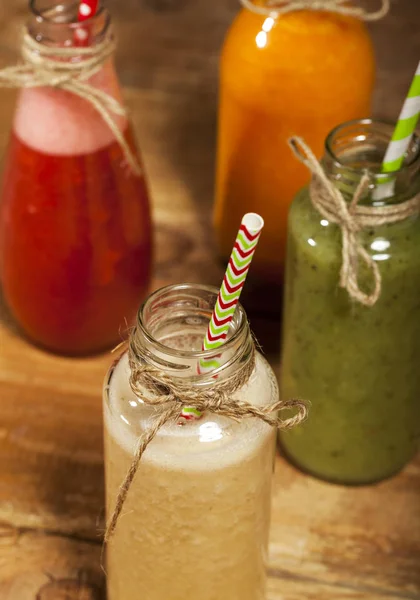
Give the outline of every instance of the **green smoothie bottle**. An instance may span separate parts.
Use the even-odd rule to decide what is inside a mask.
[[[332,222],[313,200],[315,194],[323,194],[324,184],[315,175],[310,187],[302,190],[293,201],[289,217],[281,387],[282,397],[302,397],[312,402],[310,417],[303,426],[280,435],[282,447],[291,461],[304,470],[322,479],[345,484],[366,484],[386,478],[398,472],[417,452],[420,435],[420,219],[418,213],[420,198],[420,140],[414,137],[403,168],[390,177],[394,182],[392,196],[379,200],[375,191],[385,178],[380,174],[382,159],[394,128],[383,123],[366,120],[348,123],[335,129],[327,139],[325,156],[321,164],[328,185],[331,181],[344,200],[344,207],[354,210],[352,200],[357,190],[360,197],[356,210],[368,213],[367,225],[343,234],[342,223]],[[387,223],[389,211],[400,213],[397,222]],[[347,287],[342,285],[347,273],[351,280]],[[351,244],[359,244],[357,252],[351,252]],[[365,185],[360,183],[365,173]]]

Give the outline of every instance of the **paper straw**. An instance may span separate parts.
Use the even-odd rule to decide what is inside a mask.
[[[230,258],[228,265],[209,324],[203,343],[203,350],[213,350],[219,348],[225,343],[239,300],[264,224],[262,217],[255,213],[248,213],[243,217]],[[200,359],[199,372],[213,370],[220,365],[216,356],[211,359]],[[185,407],[182,413],[182,417],[187,420],[199,418],[202,413],[191,407]]]
[[[82,22],[87,20],[95,16],[99,7],[99,0],[81,0],[78,10],[78,22]],[[80,45],[87,44],[89,35],[87,30],[83,28],[79,28],[75,31],[75,35],[76,41]]]
[[[394,173],[400,169],[403,165],[406,153],[408,149],[417,125],[420,115],[420,61],[400,115],[390,143],[387,149],[382,166],[382,173]],[[373,195],[374,199],[382,199],[391,196],[394,192],[394,187],[395,181],[393,177],[390,179],[384,179],[375,190]]]
[[[203,344],[203,350],[215,349],[221,346],[225,341],[247,276],[264,223],[263,218],[254,213],[248,213],[243,217],[223,281]]]
[[[99,6],[99,0],[82,0],[79,5],[78,14],[78,21],[81,22],[95,16]]]

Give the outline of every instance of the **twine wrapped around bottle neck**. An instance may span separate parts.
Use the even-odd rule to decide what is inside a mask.
[[[348,291],[351,298],[368,307],[374,306],[380,297],[382,284],[380,271],[377,263],[367,251],[359,239],[358,234],[365,228],[377,227],[382,225],[395,223],[418,214],[420,209],[420,193],[408,201],[379,207],[358,205],[369,185],[370,178],[367,172],[363,175],[350,203],[347,203],[339,189],[330,181],[322,167],[309,147],[302,138],[295,136],[287,140],[295,156],[309,169],[313,176],[310,186],[310,198],[314,207],[324,218],[340,227],[342,235],[342,264],[340,272],[340,286]],[[358,280],[360,258],[371,272],[373,287],[372,293],[367,293],[362,290]]]
[[[107,526],[105,536],[105,543],[110,540],[114,532],[128,493],[139,466],[143,453],[162,427],[168,423],[178,423],[184,407],[193,406],[202,413],[206,411],[238,421],[252,417],[257,418],[278,429],[290,429],[301,423],[307,418],[308,407],[305,402],[298,400],[278,401],[266,406],[258,407],[234,397],[235,393],[247,383],[255,368],[256,352],[254,343],[252,347],[252,355],[233,377],[216,383],[205,389],[194,388],[190,383],[179,378],[175,379],[166,373],[150,365],[144,363],[141,359],[141,348],[138,344],[135,328],[131,335],[129,345],[129,360],[131,372],[130,383],[133,392],[148,405],[160,409],[154,420],[139,440],[132,463],[119,491],[115,507]],[[276,413],[292,409],[298,410],[295,415],[284,420]]]
[[[118,124],[117,117],[126,117],[126,111],[123,105],[109,94],[93,86],[89,81],[91,77],[100,71],[105,61],[111,57],[115,50],[116,42],[113,34],[110,30],[101,42],[87,47],[52,47],[38,42],[29,33],[25,32],[22,43],[22,55],[24,64],[0,69],[0,87],[7,88],[25,88],[48,87],[58,88],[71,93],[83,99],[91,104],[107,124],[121,147],[130,166],[136,175],[141,175],[142,171],[137,159],[124,136]]]
[[[360,7],[354,7],[348,4],[348,0],[267,0],[263,5],[259,4],[255,4],[252,0],[240,0],[243,6],[253,12],[265,16],[277,17],[292,12],[304,10],[331,12],[347,16],[352,16],[365,21],[375,21],[381,19],[389,12],[390,6],[390,0],[381,0],[381,7],[376,11],[370,12]]]

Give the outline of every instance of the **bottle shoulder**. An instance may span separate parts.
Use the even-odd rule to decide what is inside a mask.
[[[305,129],[317,131],[326,120],[322,137],[337,123],[369,114],[375,75],[375,62],[372,43],[364,25],[355,20],[343,27],[337,20],[337,15],[319,17],[312,13],[304,17],[299,13],[292,13],[278,19],[257,15],[243,9],[237,16],[227,34],[223,48],[220,66],[222,93],[231,95],[242,105],[258,106],[262,111],[281,112],[283,124],[291,121],[301,123],[297,130],[295,124],[290,132],[304,134]],[[317,125],[312,119],[320,119]]]
[[[342,246],[342,231],[336,223],[331,222],[317,211],[312,204],[308,187],[304,187],[293,200],[289,214],[289,243],[295,251],[300,251],[310,255],[334,262],[340,259]],[[402,261],[407,265],[420,266],[420,259],[417,261],[417,253],[412,251],[420,242],[420,219],[417,215],[400,222],[373,227],[365,228],[358,234],[358,238],[374,260],[381,264]]]
[[[287,14],[280,17],[259,15],[243,8],[235,17],[225,37],[224,53],[234,52],[250,58],[252,52],[256,56],[275,55],[286,63],[290,64],[291,54],[297,59],[310,53],[312,57],[324,55],[329,59],[319,66],[330,66],[341,55],[346,56],[349,50],[348,44],[351,43],[351,52],[356,59],[362,54],[373,61],[373,47],[369,31],[362,21],[334,13],[306,11],[298,11]]]
[[[259,444],[259,437],[268,435],[271,429],[264,423],[255,419],[245,419],[238,423],[230,419],[209,413],[200,419],[182,424],[168,424],[161,429],[148,454],[151,459],[170,454],[173,459],[178,456],[180,461],[184,455],[205,456],[214,453],[225,453],[226,449],[240,451],[245,450],[246,444]],[[104,416],[106,436],[113,439],[128,452],[131,453],[142,434],[149,427],[157,413],[155,408],[146,405],[142,399],[134,394],[129,385],[129,368],[127,355],[125,353],[112,367],[105,381],[104,390]],[[256,367],[249,381],[240,391],[238,395],[242,400],[258,405],[270,404],[278,399],[278,386],[273,372],[264,358],[258,355]]]
[[[46,154],[64,156],[90,154],[111,145],[115,140],[115,136],[104,119],[98,112],[95,107],[85,100],[69,92],[55,88],[47,87],[24,89],[20,91],[16,108],[13,127],[15,133],[26,145]],[[123,105],[122,93],[117,74],[112,60],[108,60],[89,82],[96,89],[105,93]],[[128,125],[126,117],[121,115],[116,115],[115,120],[122,132],[127,131]]]

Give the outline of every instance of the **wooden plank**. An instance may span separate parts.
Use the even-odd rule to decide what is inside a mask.
[[[57,531],[97,539],[101,522],[103,502],[102,434],[101,425],[100,378],[96,397],[75,393],[58,392],[52,388],[2,384],[2,397],[7,399],[7,403],[2,402],[1,418],[0,463],[2,467],[0,490],[0,521],[18,526]],[[72,369],[72,373],[77,376],[77,369]]]
[[[101,544],[54,535],[13,528],[2,525],[0,529],[0,548],[2,559],[0,563],[0,597],[5,600],[104,600],[105,596],[104,572],[101,567]],[[271,569],[268,581],[267,600],[335,600],[339,598],[345,600],[381,600],[385,598],[392,600],[419,598],[418,596],[395,594],[365,586],[360,587],[353,583],[348,586],[335,585],[300,575],[294,575],[286,571]]]
[[[271,540],[271,562],[274,567],[299,575],[324,581],[334,585],[356,586],[360,589],[385,590],[408,597],[420,598],[420,456],[397,477],[376,485],[350,488],[326,483],[303,475],[279,457],[275,478]]]
[[[340,584],[334,585],[315,579],[307,578],[299,575],[295,575],[280,571],[272,571],[272,575],[268,580],[267,600],[380,600],[388,599],[393,600],[407,599],[408,600],[417,600],[418,596],[408,596],[379,589],[351,584],[349,586]]]
[[[101,600],[105,597],[103,572],[100,567],[100,545],[61,537],[61,536],[30,532],[3,526],[0,529],[0,597],[5,600]]]

